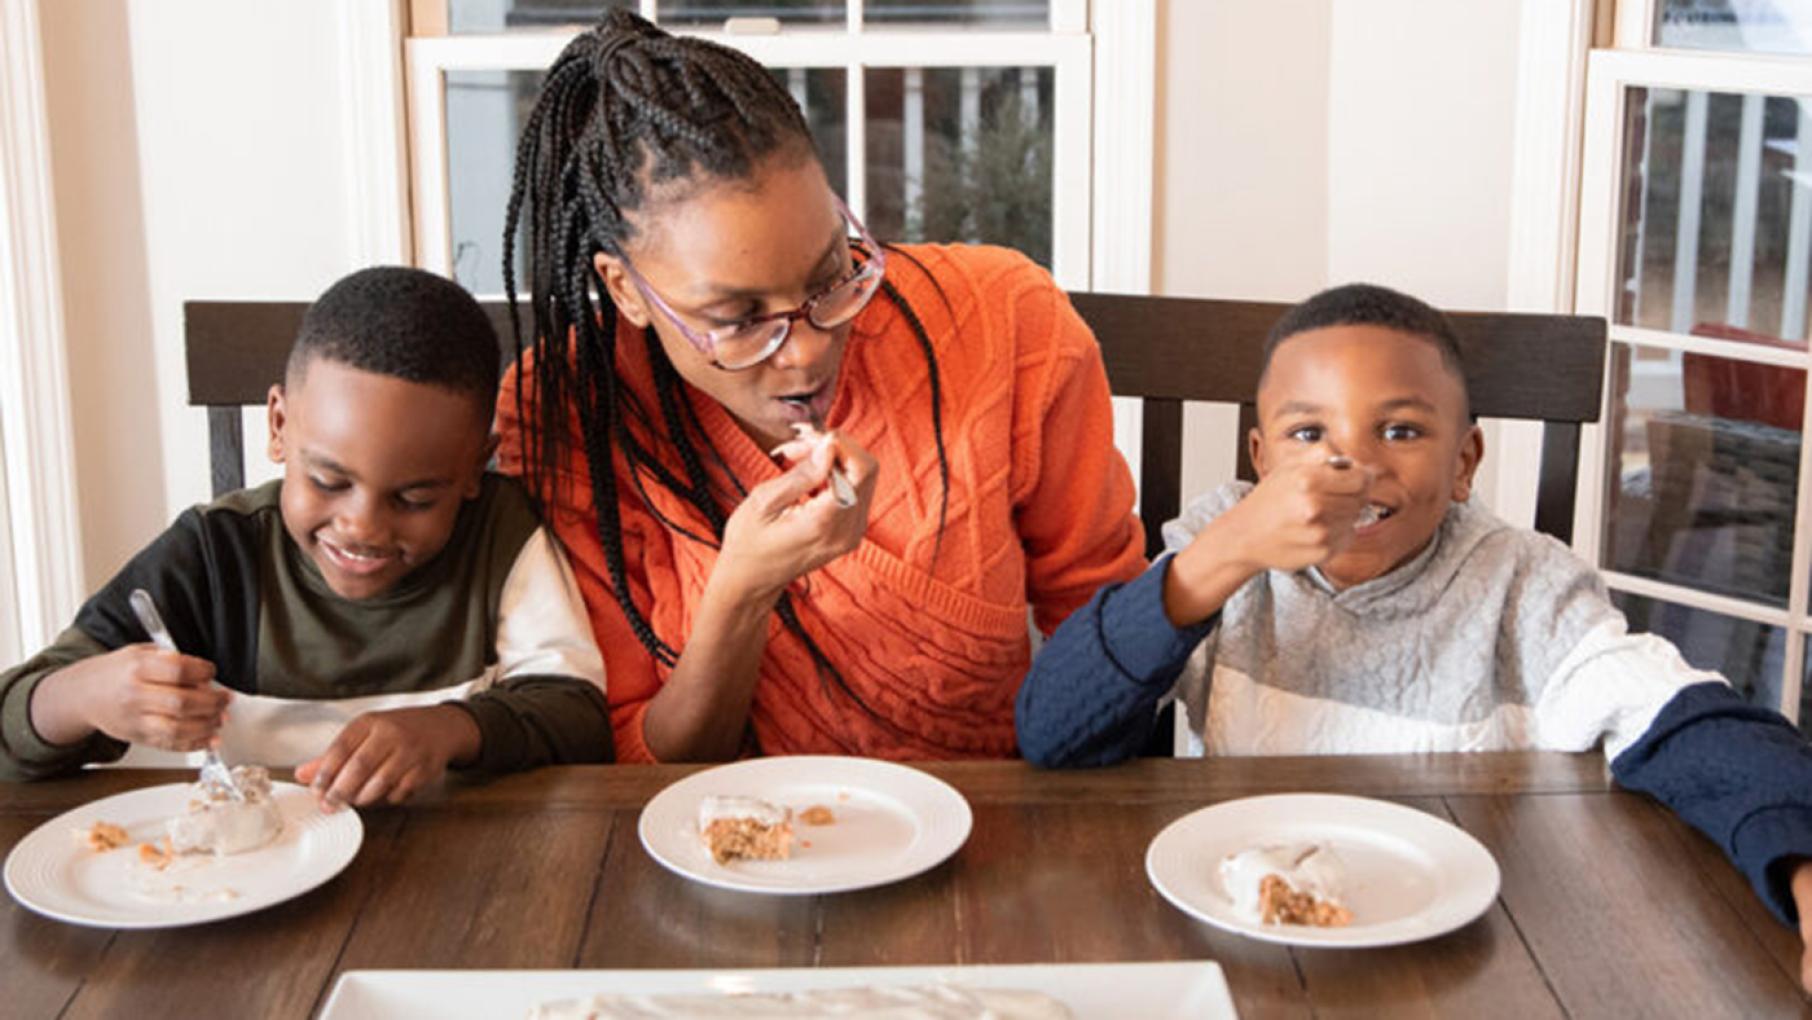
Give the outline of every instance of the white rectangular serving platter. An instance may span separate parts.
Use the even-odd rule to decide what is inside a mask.
[[[795,991],[837,987],[941,984],[1039,990],[1065,1003],[1078,1020],[1135,1017],[1151,1020],[1236,1020],[1237,1016],[1221,968],[1212,961],[1189,962],[763,969],[729,970],[388,970],[348,971],[339,978],[320,1020],[392,1020],[431,1016],[440,1020],[523,1018],[538,1004],[599,994],[645,994]]]

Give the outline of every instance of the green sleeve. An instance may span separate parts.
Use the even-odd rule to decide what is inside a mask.
[[[72,627],[64,631],[51,646],[20,665],[0,674],[0,780],[15,781],[48,778],[74,771],[86,763],[118,760],[128,745],[98,732],[74,744],[58,745],[44,741],[30,722],[30,701],[39,684],[64,666],[107,652],[107,648],[79,628]]]
[[[525,675],[502,680],[462,701],[448,702],[471,713],[482,735],[479,758],[467,768],[476,772],[503,773],[556,764],[603,763],[614,759],[608,704],[602,691],[594,684],[571,676]]]

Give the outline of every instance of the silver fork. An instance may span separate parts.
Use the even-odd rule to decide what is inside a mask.
[[[136,617],[155,645],[164,650],[174,652],[178,649],[164,624],[152,598],[144,589],[134,589],[129,596],[129,602]],[[205,750],[200,772],[202,781],[223,787],[234,800],[242,801],[246,798],[234,780],[230,769],[226,766],[215,748],[210,745]]]
[[[1365,527],[1377,522],[1381,518],[1374,506],[1368,504],[1362,509],[1355,522],[1355,527]],[[1341,454],[1335,454],[1328,457],[1327,464],[1337,470],[1347,470],[1355,467],[1355,462],[1348,456]]]

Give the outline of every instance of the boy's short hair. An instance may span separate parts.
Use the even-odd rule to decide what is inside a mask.
[[[487,420],[495,403],[500,375],[500,344],[493,325],[475,299],[461,286],[431,272],[402,266],[379,266],[356,271],[335,283],[308,308],[285,368],[291,382],[300,379],[311,359],[322,358],[356,369],[471,395]]]
[[[1414,297],[1383,286],[1363,283],[1353,283],[1324,290],[1289,309],[1272,328],[1266,339],[1260,367],[1260,383],[1268,371],[1275,351],[1283,342],[1298,334],[1328,327],[1348,325],[1380,326],[1426,339],[1437,348],[1444,364],[1461,384],[1462,392],[1466,392],[1466,375],[1461,345],[1448,317],[1439,310]]]

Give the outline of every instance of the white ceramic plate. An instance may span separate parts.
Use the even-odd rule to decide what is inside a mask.
[[[750,892],[787,895],[829,893],[876,886],[914,876],[939,864],[961,847],[971,830],[972,816],[967,800],[946,783],[917,769],[878,760],[831,756],[797,756],[752,759],[697,772],[665,788],[647,804],[640,816],[639,831],[642,844],[658,862],[678,874],[712,886]],[[696,828],[700,801],[712,795],[753,796],[795,811],[793,853],[788,860],[714,862]],[[804,824],[796,815],[811,806],[829,807],[836,821],[820,826]]]
[[[1428,813],[1387,801],[1338,795],[1288,794],[1233,800],[1201,809],[1174,821],[1151,842],[1146,857],[1147,874],[1156,889],[1177,908],[1216,927],[1264,941],[1305,946],[1360,947],[1393,945],[1431,938],[1466,925],[1489,909],[1498,892],[1501,872],[1491,854],[1470,834]],[[1219,863],[1227,855],[1260,846],[1307,842],[1331,844],[1348,871],[1345,904],[1354,914],[1351,925],[1338,928],[1264,924],[1236,913],[1219,876]]]
[[[525,1016],[537,1004],[598,994],[648,994],[793,991],[837,987],[950,983],[976,988],[1011,988],[1041,991],[1062,1001],[1078,1020],[1133,1017],[1150,1020],[1235,1020],[1236,1014],[1220,966],[1207,961],[1172,963],[778,969],[762,970],[438,971],[350,971],[341,976],[326,1004],[320,1020],[393,1020],[417,1016],[453,1020]]]
[[[353,859],[362,841],[363,825],[353,810],[322,814],[308,790],[291,783],[273,783],[273,794],[284,820],[284,830],[272,844],[257,850],[228,856],[180,855],[162,872],[142,864],[135,846],[162,839],[167,819],[184,811],[191,794],[191,784],[168,784],[110,796],[73,809],[41,825],[18,843],[6,860],[4,878],[8,891],[21,905],[48,917],[76,924],[123,929],[178,927],[246,914],[298,896],[328,881]],[[132,842],[102,854],[87,848],[80,837],[97,820],[123,826]]]

